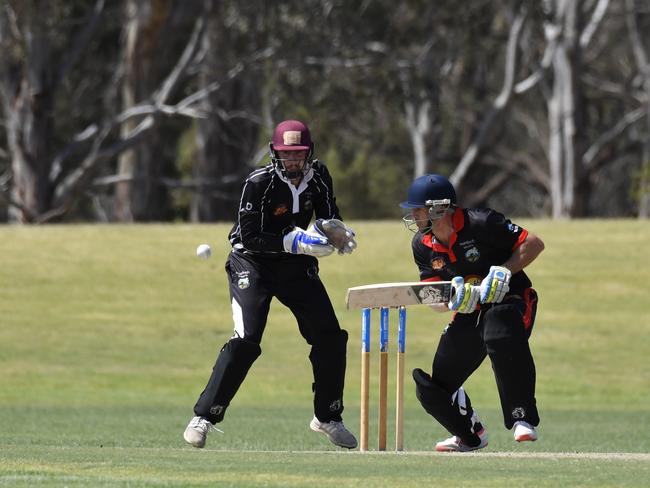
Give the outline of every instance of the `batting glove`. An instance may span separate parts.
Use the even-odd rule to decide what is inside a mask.
[[[448,304],[448,308],[453,311],[466,314],[474,312],[475,309],[479,301],[480,290],[478,286],[473,286],[469,283],[464,283],[463,277],[458,276],[453,278],[451,282],[453,290],[451,298]]]
[[[483,280],[480,285],[480,303],[500,303],[503,299],[509,290],[509,283],[511,276],[511,272],[508,268],[500,266],[492,266],[489,271],[487,276]]]
[[[323,257],[328,256],[334,252],[334,247],[330,245],[328,239],[318,233],[305,231],[303,229],[298,228],[286,234],[283,239],[284,251],[294,254],[304,254],[319,257]]]

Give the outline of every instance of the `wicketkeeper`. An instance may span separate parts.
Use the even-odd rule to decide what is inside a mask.
[[[413,254],[422,281],[452,281],[455,293],[448,305],[432,306],[440,311],[454,311],[453,319],[444,330],[434,357],[430,374],[418,368],[413,371],[417,396],[425,410],[451,433],[451,437],[436,444],[436,451],[471,451],[488,446],[487,433],[462,386],[488,355],[496,380],[506,429],[514,429],[515,441],[535,441],[538,437],[535,427],[540,423],[535,396],[535,366],[528,342],[534,323],[537,305],[537,295],[523,269],[533,261],[544,248],[543,242],[535,235],[508,220],[505,216],[491,209],[461,208],[456,206],[456,192],[451,183],[442,176],[430,174],[417,178],[408,188],[408,199],[399,205],[411,211],[403,220],[416,233],[412,241]]]
[[[195,416],[184,431],[184,440],[197,448],[204,447],[207,435],[213,425],[223,420],[226,410],[252,365],[261,353],[260,345],[267,321],[271,301],[274,296],[292,311],[297,320],[300,333],[311,347],[309,358],[313,369],[314,416],[310,424],[310,429],[324,434],[336,445],[347,448],[356,448],[357,440],[345,427],[342,421],[347,334],[340,326],[325,288],[319,277],[318,259],[337,251],[341,254],[349,254],[357,247],[353,231],[342,223],[335,200],[331,177],[326,166],[313,158],[314,148],[307,125],[297,120],[287,120],[280,123],[275,129],[270,146],[271,163],[251,173],[243,183],[237,221],[229,234],[232,249],[225,266],[228,277],[234,326],[234,334],[219,353],[210,378],[194,407]],[[318,219],[309,227],[313,215]]]

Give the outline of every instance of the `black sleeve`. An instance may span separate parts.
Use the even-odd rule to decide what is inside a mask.
[[[315,219],[337,219],[342,220],[336,202],[334,194],[333,184],[331,176],[327,168],[322,162],[314,161],[313,171],[314,171],[313,179],[317,189],[319,197],[314,203]]]
[[[264,208],[264,191],[268,185],[263,182],[256,182],[249,179],[243,185],[238,216],[238,222],[240,229],[240,234],[242,243],[246,250],[261,252],[280,252],[284,251],[283,240],[283,235],[279,234],[264,232],[262,230],[262,223]]]
[[[422,236],[418,231],[412,240],[412,248],[414,260],[418,268],[420,281],[430,280],[438,276],[433,270],[429,261],[430,259],[430,250],[422,242]]]
[[[477,229],[480,233],[481,240],[498,249],[513,251],[517,242],[527,234],[527,231],[521,227],[513,223],[502,214],[496,211],[489,209],[481,209],[481,218],[476,220],[479,224]]]

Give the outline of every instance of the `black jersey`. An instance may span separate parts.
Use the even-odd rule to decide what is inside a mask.
[[[488,273],[491,266],[503,264],[526,238],[528,234],[526,230],[513,223],[500,213],[490,209],[465,209],[457,208],[452,219],[453,231],[450,238],[448,247],[435,240],[431,232],[424,234],[418,232],[413,239],[412,244],[414,259],[419,269],[421,281],[448,281],[457,276],[462,276],[466,281],[477,286]],[[532,285],[529,279],[522,270],[512,276],[509,284],[511,293],[519,294]]]
[[[251,173],[243,183],[237,221],[229,234],[229,239],[233,248],[258,253],[273,253],[284,252],[283,241],[284,235],[296,227],[307,229],[313,216],[325,219],[341,219],[333,192],[332,180],[326,165],[316,160],[297,188],[270,164]]]

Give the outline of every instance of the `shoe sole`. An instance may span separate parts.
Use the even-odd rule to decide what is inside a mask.
[[[204,447],[205,446],[205,442],[201,443],[195,443],[187,439],[187,437],[183,436],[185,442],[190,445],[196,448],[200,449]]]
[[[326,436],[331,443],[339,447],[345,448],[348,449],[354,449],[356,448],[358,444],[350,445],[346,445],[338,443],[333,440],[328,433],[315,426],[311,423],[310,424],[310,429],[315,432],[320,433]]]
[[[537,436],[528,434],[524,434],[516,437],[515,436],[515,440],[518,442],[524,442],[529,441],[533,442],[537,440]]]
[[[486,447],[487,447],[488,443],[487,442],[483,445],[474,447],[468,447],[464,449],[456,449],[452,447],[442,446],[440,446],[436,445],[435,450],[435,451],[440,452],[458,452],[462,453],[466,452],[470,452],[482,449]]]

